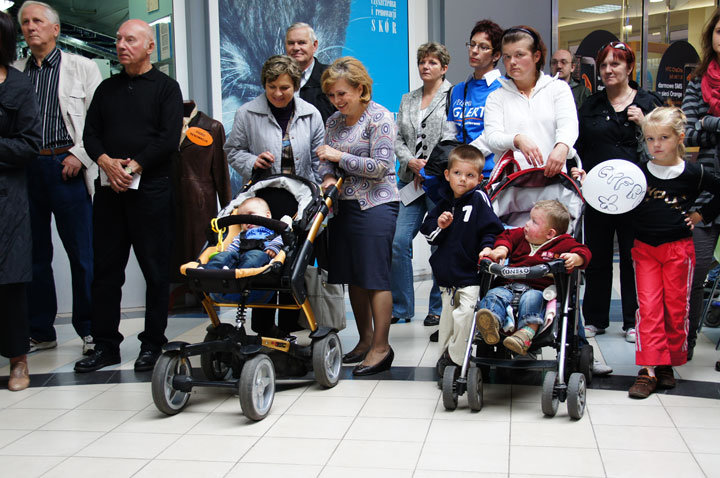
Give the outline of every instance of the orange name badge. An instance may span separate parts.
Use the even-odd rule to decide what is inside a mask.
[[[187,129],[186,136],[189,141],[200,146],[208,146],[213,143],[213,139],[211,135],[206,131],[200,128],[196,127],[191,127]]]

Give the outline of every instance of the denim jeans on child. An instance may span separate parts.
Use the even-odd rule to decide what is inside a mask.
[[[530,289],[523,293],[520,298],[515,326],[519,329],[526,325],[533,324],[544,324],[544,302],[541,290]],[[511,303],[513,296],[513,292],[505,287],[497,287],[490,290],[480,302],[480,308],[484,308],[488,309],[497,315],[500,320],[500,326],[502,327],[506,320],[507,312],[507,308]]]
[[[435,206],[428,198],[426,194],[407,205],[400,204],[392,247],[391,280],[391,289],[393,300],[392,316],[402,319],[411,319],[415,313],[412,256],[412,242],[419,230],[426,213]],[[428,314],[441,315],[442,306],[441,293],[433,278],[433,285],[430,292]],[[399,181],[398,188],[404,187],[406,183]]]
[[[252,249],[241,252],[227,251],[221,252],[212,257],[205,266],[206,269],[222,269],[226,267],[229,269],[237,269],[261,267],[269,263],[271,259],[267,253],[258,249]]]

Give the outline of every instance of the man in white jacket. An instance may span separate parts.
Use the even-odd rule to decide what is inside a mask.
[[[52,252],[51,215],[54,215],[58,233],[69,258],[72,277],[72,324],[83,341],[83,353],[87,354],[92,349],[93,343],[90,333],[90,290],[93,272],[92,231],[92,196],[98,171],[97,166],[88,156],[83,146],[82,137],[86,113],[96,88],[102,79],[97,65],[91,60],[59,50],[56,44],[60,31],[59,16],[53,8],[43,2],[25,1],[19,10],[18,19],[25,39],[31,51],[31,56],[16,62],[14,66],[28,75],[34,83],[41,114],[42,126],[42,148],[38,157],[28,168],[28,184],[33,246],[33,279],[28,290],[30,330],[30,352],[57,347],[56,333],[53,325],[57,311],[57,301],[52,266]]]

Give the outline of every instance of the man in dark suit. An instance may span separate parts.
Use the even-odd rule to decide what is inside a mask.
[[[319,62],[314,56],[318,46],[317,37],[312,27],[306,23],[299,22],[291,25],[286,32],[285,45],[286,53],[297,61],[303,71],[299,93],[300,98],[314,105],[319,111],[324,121],[336,111],[321,89],[321,77],[327,66]]]

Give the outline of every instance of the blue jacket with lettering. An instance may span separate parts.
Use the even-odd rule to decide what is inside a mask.
[[[479,284],[480,280],[477,267],[479,253],[485,247],[493,247],[495,236],[503,231],[503,225],[493,211],[490,200],[480,185],[459,198],[455,198],[449,186],[445,185],[441,193],[443,197],[433,210],[428,213],[421,227],[421,231],[429,244],[438,246],[429,259],[437,284],[443,287],[464,287]],[[453,222],[445,230],[438,227],[438,218],[444,211],[450,211],[453,215]]]

